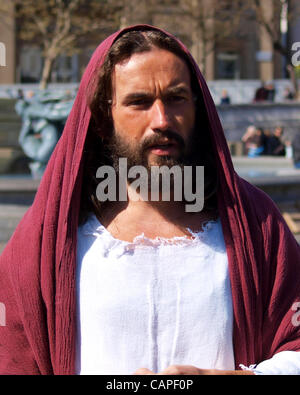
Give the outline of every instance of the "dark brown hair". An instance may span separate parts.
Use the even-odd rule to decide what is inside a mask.
[[[201,164],[205,166],[205,208],[216,207],[215,196],[217,182],[215,173],[213,157],[206,114],[204,110],[204,104],[195,72],[191,65],[189,58],[179,43],[173,38],[160,31],[148,29],[146,30],[135,30],[125,33],[118,38],[111,47],[107,54],[96,78],[90,82],[90,87],[89,91],[93,93],[87,98],[92,115],[86,141],[84,153],[84,169],[81,208],[80,222],[84,221],[88,212],[94,211],[95,213],[99,213],[101,206],[96,196],[96,190],[98,182],[96,178],[96,172],[99,167],[103,165],[112,165],[109,154],[106,150],[103,142],[103,138],[109,138],[113,130],[113,122],[111,114],[112,88],[112,76],[115,65],[120,63],[125,60],[130,58],[133,54],[151,51],[153,47],[167,50],[173,53],[185,61],[190,71],[191,77],[191,87],[196,98],[197,128],[201,129],[196,135],[197,142],[195,142],[199,147],[199,158],[204,158]]]

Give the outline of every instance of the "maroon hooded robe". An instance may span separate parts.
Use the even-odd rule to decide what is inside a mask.
[[[110,36],[97,48],[83,76],[76,99],[68,119],[62,136],[49,162],[32,206],[26,213],[0,258],[0,301],[6,310],[6,326],[0,326],[0,374],[75,374],[76,306],[75,272],[76,258],[76,242],[83,167],[83,150],[91,114],[87,104],[89,82],[97,73],[107,51],[117,37],[124,32],[147,27],[140,25],[125,29]],[[199,85],[203,95],[208,126],[211,136],[220,183],[218,198],[219,211],[226,243],[233,301],[234,321],[233,343],[236,367],[258,363],[271,357],[276,353],[285,350],[300,351],[300,323],[295,322],[295,309],[300,303],[300,248],[277,209],[268,196],[238,176],[234,170],[224,134],[212,99],[207,86],[193,58],[188,55],[193,68],[198,76]]]

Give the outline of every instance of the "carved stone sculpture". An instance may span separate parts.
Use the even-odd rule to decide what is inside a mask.
[[[18,99],[15,107],[16,111],[22,118],[22,126],[19,137],[19,142],[24,152],[32,161],[29,165],[33,178],[41,178],[43,174],[49,159],[61,135],[66,121],[73,104],[75,95],[68,91],[63,93],[54,93],[46,91],[37,93],[32,92],[28,92],[26,97]]]

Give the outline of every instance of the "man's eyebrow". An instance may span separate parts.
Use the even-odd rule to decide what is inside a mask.
[[[152,93],[150,93],[146,91],[139,91],[137,92],[132,92],[127,94],[123,99],[124,102],[128,102],[134,100],[140,99],[151,98],[153,97]],[[190,91],[188,87],[181,85],[179,86],[172,86],[166,89],[166,90],[163,94],[163,96],[173,94],[186,94],[190,93]]]
[[[187,94],[191,92],[191,90],[186,86],[180,85],[178,86],[173,86],[169,87],[166,91],[166,94]]]
[[[152,94],[148,92],[144,91],[138,91],[140,92],[136,92],[128,93],[123,99],[124,102],[128,102],[133,100],[147,98],[151,98],[152,96]]]

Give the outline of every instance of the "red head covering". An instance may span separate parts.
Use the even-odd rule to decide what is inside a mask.
[[[110,36],[97,48],[83,76],[76,99],[68,119],[62,136],[50,160],[32,206],[26,213],[0,258],[0,301],[6,308],[6,326],[0,327],[0,374],[73,374],[75,370],[76,290],[75,286],[76,238],[80,203],[83,163],[83,150],[91,115],[87,102],[89,82],[94,78],[112,44],[121,34],[131,30],[146,28],[157,29],[143,24],[125,29]],[[197,76],[203,96],[215,157],[220,183],[218,198],[219,209],[228,255],[234,314],[234,355],[237,368],[240,363],[248,365],[259,362],[282,350],[300,350],[300,325],[296,325],[293,316],[300,300],[300,248],[272,201],[263,193],[239,177],[234,170],[224,134],[212,99],[207,86],[195,62],[185,47],[181,44],[188,56]]]

